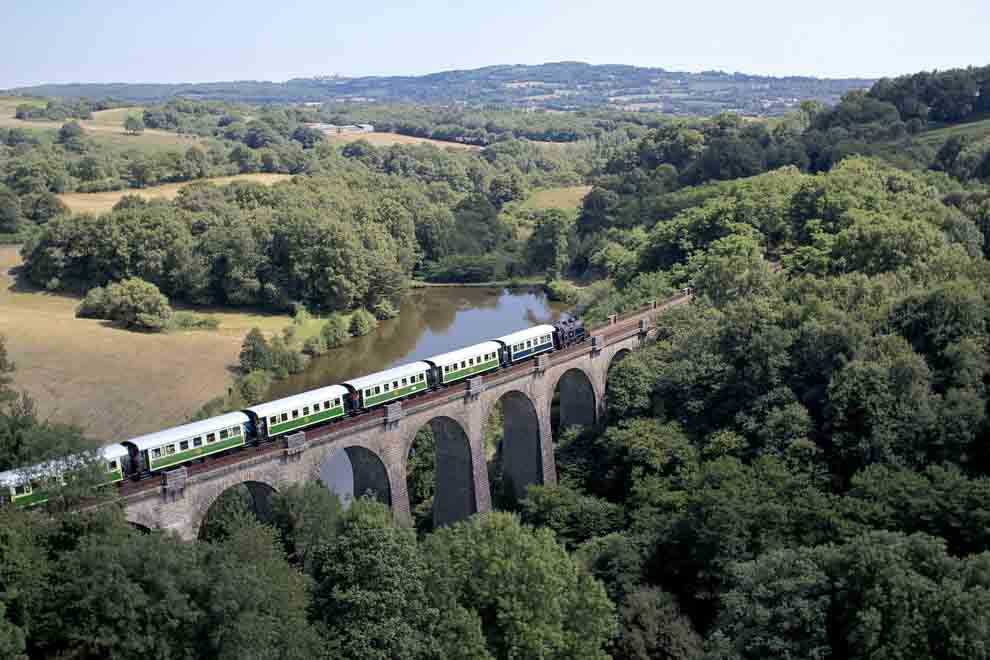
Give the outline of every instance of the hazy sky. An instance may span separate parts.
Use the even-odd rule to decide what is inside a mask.
[[[564,60],[656,66],[677,70],[719,69],[773,75],[878,76],[990,62],[986,31],[990,23],[990,0],[946,0],[922,3],[917,0],[736,1],[590,0],[387,1],[215,0],[120,1],[112,2],[2,0],[3,38],[0,42],[0,88],[46,82],[190,82],[244,79],[276,80],[323,74],[413,74],[502,63],[535,63]]]

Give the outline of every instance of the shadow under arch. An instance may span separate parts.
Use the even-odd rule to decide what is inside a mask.
[[[589,427],[594,426],[597,420],[597,413],[598,409],[595,391],[590,379],[586,372],[576,367],[568,370],[559,378],[555,386],[551,406],[551,426],[555,438],[559,436],[560,431],[569,426],[582,426]]]
[[[357,498],[370,495],[387,506],[392,507],[392,496],[386,467],[378,455],[365,447],[355,445],[337,449],[328,455],[320,464],[319,472],[322,483],[336,493],[345,509]]]
[[[438,416],[430,420],[418,429],[414,440],[410,441],[406,462],[406,480],[410,493],[410,508],[416,507],[417,489],[412,481],[424,475],[411,475],[412,469],[432,470],[434,474],[432,494],[432,519],[434,528],[452,524],[469,517],[477,512],[474,472],[470,440],[460,423],[450,417]],[[428,447],[423,445],[421,431],[428,428],[430,432],[429,441],[433,446],[432,456],[416,456],[417,452],[428,451]]]
[[[249,510],[259,521],[268,522],[272,520],[272,495],[277,492],[274,487],[261,481],[248,480],[231,485],[219,492],[204,510],[199,521],[197,536],[200,540],[206,540],[223,525],[223,518],[231,513]]]
[[[498,428],[492,426],[493,416],[500,415],[501,433],[494,448],[495,455],[490,464],[489,475],[493,508],[513,509],[518,501],[524,497],[527,485],[543,483],[543,460],[541,448],[540,425],[536,407],[528,395],[516,390],[511,390],[502,395],[492,407],[486,427],[486,433],[498,434]],[[486,446],[490,443],[487,437]]]

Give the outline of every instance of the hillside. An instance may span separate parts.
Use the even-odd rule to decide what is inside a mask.
[[[645,110],[705,116],[729,110],[757,115],[779,115],[806,99],[835,103],[847,91],[871,86],[871,79],[823,79],[804,77],[777,78],[716,71],[691,73],[622,65],[592,65],[573,61],[534,65],[499,65],[470,70],[440,72],[421,76],[393,76],[296,78],[285,82],[243,81],[184,84],[93,84],[85,83],[37,85],[8,91],[19,94],[79,98],[108,98],[145,103],[177,97],[258,103],[281,102],[380,102],[397,103],[490,105],[557,110],[570,110],[605,107],[632,111]]]

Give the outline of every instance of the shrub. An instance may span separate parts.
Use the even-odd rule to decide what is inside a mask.
[[[575,304],[579,301],[580,295],[580,289],[572,283],[565,280],[556,279],[550,281],[545,284],[545,290],[549,299],[553,301],[564,302],[570,304]]]
[[[198,329],[211,330],[215,330],[220,326],[220,321],[214,317],[201,317],[189,312],[181,311],[173,314],[171,321],[169,325],[170,329],[185,330],[193,330]]]
[[[304,341],[302,352],[307,355],[316,356],[324,354],[328,349],[325,339],[322,334],[310,336]]]
[[[134,277],[118,283],[112,283],[104,287],[98,287],[90,291],[76,310],[76,316],[82,318],[102,318],[120,322],[127,328],[151,331],[161,331],[167,327],[172,317],[172,310],[167,299],[154,284]]]
[[[376,302],[372,309],[372,311],[375,317],[380,320],[385,320],[397,317],[399,314],[399,310],[387,299],[381,299]]]
[[[350,330],[351,334],[356,337],[367,335],[373,331],[377,326],[378,322],[374,315],[364,309],[358,309],[351,315]]]
[[[321,330],[321,336],[327,349],[338,347],[350,336],[348,325],[346,318],[335,313],[330,315],[326,322]]]

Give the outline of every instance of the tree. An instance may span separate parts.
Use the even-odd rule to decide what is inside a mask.
[[[173,314],[168,300],[155,285],[137,278],[130,278],[118,283],[92,289],[76,310],[76,316],[83,318],[103,318],[121,322],[127,328],[150,331],[163,331],[167,326]]]
[[[335,313],[330,315],[321,330],[321,334],[328,348],[334,348],[339,346],[345,342],[350,336],[350,330],[346,317],[340,315]]]
[[[13,382],[12,375],[16,369],[15,363],[10,358],[6,346],[6,340],[4,336],[0,334],[0,405],[15,399],[17,394],[9,387]]]
[[[511,514],[492,513],[477,516],[434,532],[425,540],[425,555],[428,562],[431,601],[443,612],[461,611],[465,614],[462,620],[471,630],[480,627],[489,654],[495,658],[529,657],[558,658],[606,658],[605,646],[616,630],[614,607],[600,582],[582,572],[549,530],[532,528],[523,525]],[[444,648],[444,657],[464,657],[457,647]]]
[[[700,660],[704,651],[702,639],[694,629],[689,619],[682,614],[674,597],[660,589],[645,587],[630,593],[619,607],[620,629],[614,657],[618,660]]]
[[[539,213],[536,218],[534,228],[527,245],[529,256],[529,264],[532,269],[545,271],[548,281],[564,276],[570,262],[569,245],[569,237],[573,231],[574,223],[573,219],[558,209],[550,209]]]
[[[239,358],[240,368],[246,373],[258,370],[266,371],[271,369],[272,361],[270,347],[259,327],[253,327],[243,340]]]
[[[0,233],[14,233],[18,231],[22,217],[22,210],[20,201],[18,197],[11,189],[0,183]]]
[[[127,115],[124,122],[124,128],[127,133],[133,135],[140,135],[145,129],[145,124],[143,119],[136,115]]]
[[[370,334],[377,326],[378,322],[374,315],[362,308],[360,308],[351,313],[350,332],[353,336],[358,337]]]
[[[83,128],[81,126],[76,120],[63,124],[58,133],[58,142],[65,144],[80,139],[84,134]]]
[[[330,657],[365,658],[372,660],[389,660],[393,658],[428,659],[442,656],[437,650],[433,632],[440,618],[440,611],[427,597],[428,566],[411,529],[393,526],[385,506],[373,500],[358,500],[347,512],[336,535],[329,539],[316,558],[313,571],[314,587],[312,611],[324,628]]]
[[[304,569],[305,573],[312,574],[319,554],[337,533],[344,514],[339,497],[326,486],[318,482],[307,482],[290,486],[272,497],[272,523],[280,532],[283,544],[291,560]]]

